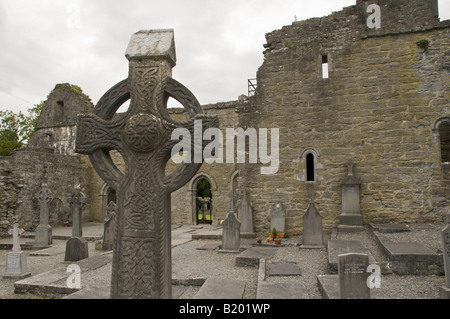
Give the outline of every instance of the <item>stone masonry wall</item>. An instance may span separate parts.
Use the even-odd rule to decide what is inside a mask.
[[[283,203],[287,212],[287,232],[298,233],[302,231],[302,216],[306,211],[309,201],[307,189],[313,187],[315,202],[324,219],[324,229],[329,232],[337,226],[341,209],[341,193],[340,180],[346,176],[346,162],[351,159],[356,163],[355,175],[361,179],[361,211],[364,223],[409,222],[424,222],[441,221],[449,207],[449,168],[440,161],[439,140],[433,132],[434,122],[449,114],[449,22],[438,23],[428,8],[433,8],[433,1],[397,1],[398,5],[410,8],[408,15],[395,20],[393,13],[384,14],[393,1],[368,1],[381,4],[382,29],[372,33],[368,30],[360,8],[354,5],[327,17],[298,22],[266,35],[267,40],[264,63],[258,71],[258,84],[254,112],[261,112],[252,119],[256,127],[280,127],[280,169],[277,174],[270,176],[259,175],[259,170],[249,166],[245,174],[251,202],[254,206],[257,232],[268,231],[270,223],[270,209],[277,202]],[[316,181],[305,182],[305,161],[301,154],[312,148],[316,154]],[[327,55],[329,66],[329,79],[322,79],[322,55]],[[417,46],[417,41],[429,40],[430,46],[427,52]]]

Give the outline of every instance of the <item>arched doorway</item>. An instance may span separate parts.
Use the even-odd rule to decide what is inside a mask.
[[[433,127],[433,131],[440,145],[439,150],[442,163],[450,163],[450,117],[445,117],[438,120]]]
[[[200,176],[194,183],[194,191],[193,193],[195,197],[196,208],[195,215],[195,222],[198,226],[198,224],[212,224],[213,219],[212,208],[212,186],[210,180],[204,176]]]

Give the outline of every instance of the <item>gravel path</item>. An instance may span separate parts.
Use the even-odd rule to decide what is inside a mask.
[[[188,242],[172,248],[172,265],[174,278],[207,278],[212,277],[246,281],[244,299],[255,299],[256,295],[258,279],[258,267],[235,267],[235,254],[220,253],[216,250],[198,250],[198,248],[211,243],[222,243],[217,240],[206,240],[202,239]],[[301,237],[293,237],[282,240],[285,246],[278,248],[277,252],[271,259],[266,261],[266,282],[297,282],[305,287],[311,299],[318,299],[322,298],[318,288],[316,275],[331,274],[328,268],[327,249],[314,250],[306,249],[301,249],[296,245],[301,241]],[[382,276],[379,298],[392,299],[439,299],[439,287],[445,286],[445,276],[402,276],[391,274]],[[413,241],[422,243],[433,251],[441,250],[440,231],[445,225],[413,225],[409,233],[382,234],[394,241]],[[61,247],[61,253],[50,256],[28,257],[28,269],[35,275],[63,265],[65,241],[55,239],[53,247]],[[385,261],[385,257],[368,230],[360,233],[341,233],[337,235],[337,239],[348,240],[359,240],[367,247],[378,262]],[[281,261],[296,262],[301,270],[301,276],[277,277],[267,276],[272,263]],[[82,278],[82,285],[97,286],[109,285],[111,273],[111,264],[92,270],[87,277]],[[13,281],[0,277],[0,299],[40,298],[44,297],[30,294],[14,294]],[[200,288],[199,286],[188,286],[186,290],[180,295],[178,299],[192,299]],[[241,239],[241,249],[250,248],[256,241],[252,239]],[[5,269],[6,258],[8,251],[0,250],[0,269]],[[104,252],[95,250],[95,242],[89,242],[89,255],[93,256]]]

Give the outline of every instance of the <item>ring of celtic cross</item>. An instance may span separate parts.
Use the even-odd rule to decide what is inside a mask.
[[[183,126],[191,122],[198,116],[204,116],[201,106],[191,91],[177,81],[170,77],[166,79],[162,101],[158,101],[158,112],[161,118],[158,118],[152,114],[144,113],[139,113],[132,116],[127,120],[124,131],[124,139],[129,148],[134,151],[142,153],[154,151],[159,145],[160,137],[164,126],[168,124],[175,126]],[[118,109],[131,98],[127,78],[114,86],[104,94],[97,104],[93,113],[102,119],[107,121],[112,120]],[[113,184],[119,185],[124,175],[115,165],[108,151],[102,150],[97,150],[88,156],[96,169],[100,174]],[[176,121],[169,116],[167,109],[167,102],[170,97],[178,101],[185,109],[188,119],[183,122]]]

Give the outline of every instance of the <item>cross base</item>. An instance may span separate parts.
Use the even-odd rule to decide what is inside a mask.
[[[9,252],[7,257],[6,272],[3,276],[3,278],[8,279],[22,279],[31,276],[31,273],[27,271],[26,253],[22,251],[20,252]]]
[[[36,229],[35,234],[35,241],[34,246],[40,247],[44,247],[49,246],[52,244],[52,227],[49,225],[44,225],[40,224]]]

